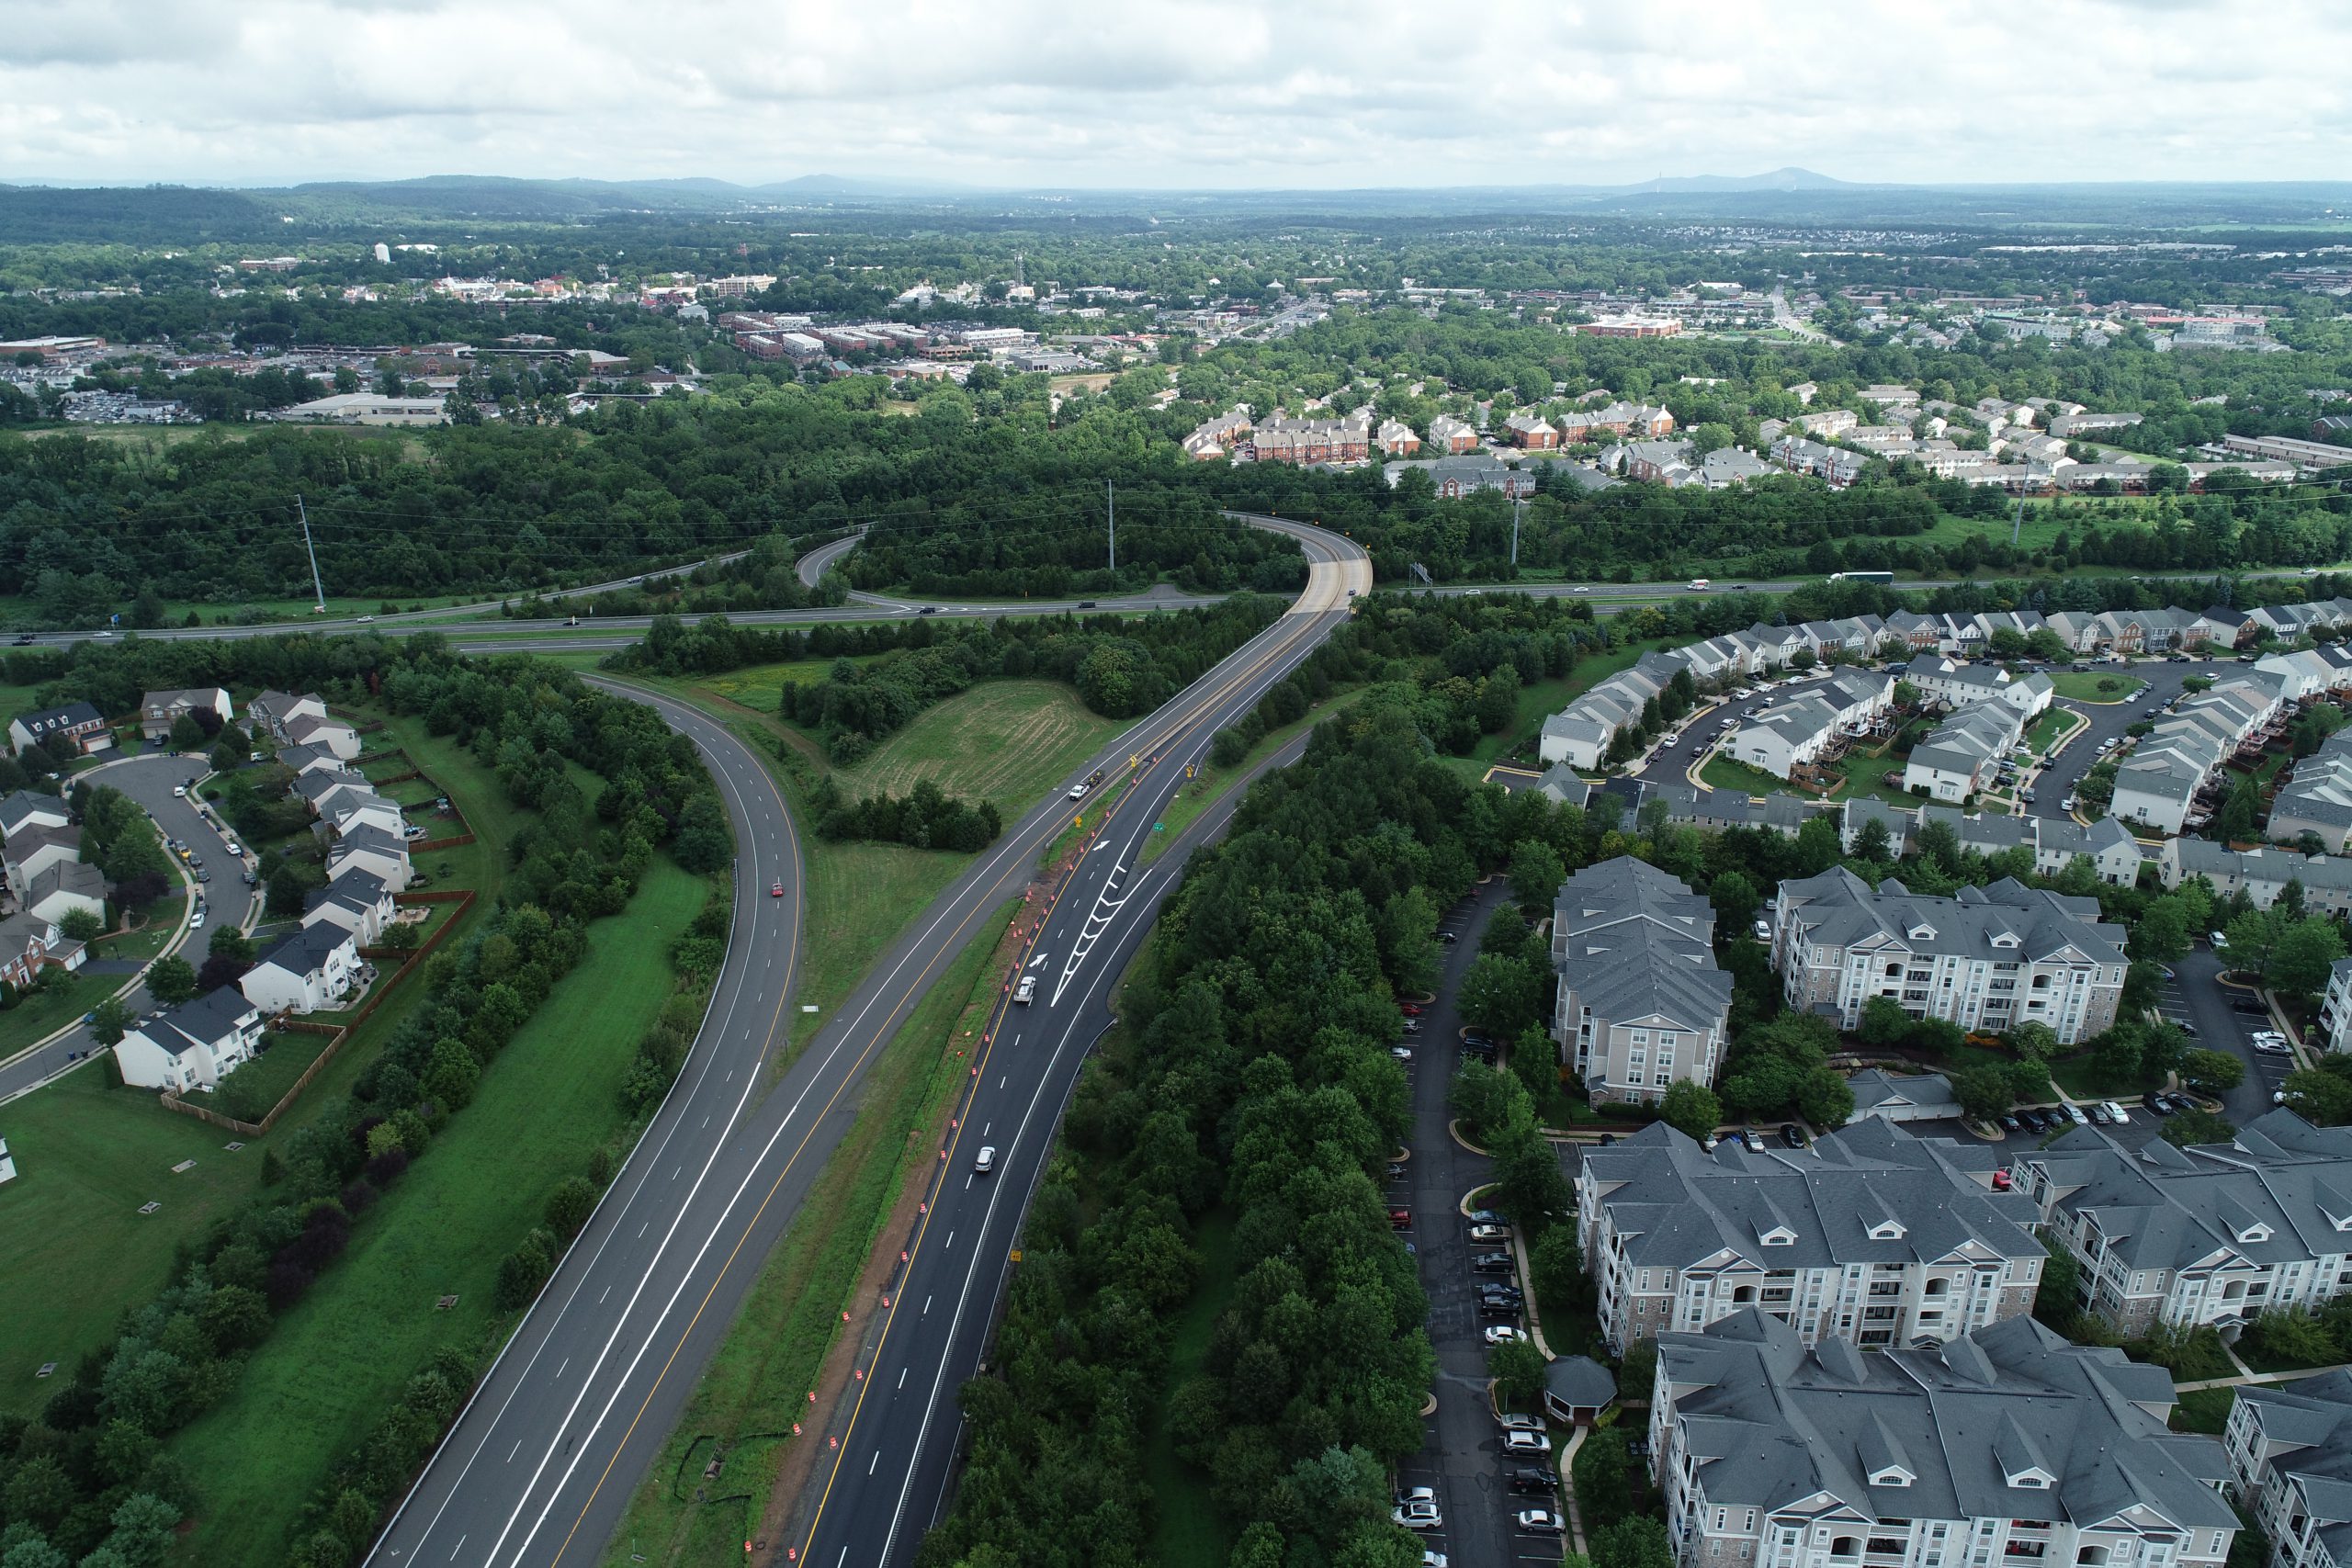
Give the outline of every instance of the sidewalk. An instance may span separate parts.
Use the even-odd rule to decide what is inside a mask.
[[[2352,1371],[2352,1363],[2260,1373],[2251,1371],[2231,1348],[2230,1353],[2231,1361],[2242,1369],[2243,1375],[2186,1382],[2176,1384],[2176,1393],[2256,1384],[2265,1384],[2294,1381],[2337,1371]]]

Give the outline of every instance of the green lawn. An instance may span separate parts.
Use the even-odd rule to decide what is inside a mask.
[[[1126,727],[1125,721],[1102,717],[1089,711],[1069,686],[1043,680],[998,680],[981,683],[934,706],[884,741],[855,767],[836,770],[835,778],[845,795],[905,795],[926,777],[950,795],[994,801],[1007,823],[1018,818],[1078,765]]]
[[[812,683],[822,681],[838,660],[811,659],[797,661],[756,666],[704,677],[698,683],[706,689],[731,702],[768,714],[777,713],[783,686],[787,683]],[[849,662],[861,665],[871,662],[876,656],[851,657]]]
[[[282,1031],[268,1035],[267,1048],[224,1081],[213,1108],[256,1124],[331,1043],[331,1036],[302,1031]],[[320,1015],[320,1021],[329,1021],[328,1015]]]
[[[1788,782],[1725,755],[1718,754],[1708,759],[1700,771],[1700,778],[1711,787],[1752,795],[1761,795],[1790,790]]]
[[[1000,908],[910,1015],[868,1073],[859,1118],[819,1179],[792,1225],[768,1258],[631,1504],[605,1562],[698,1564],[727,1560],[756,1529],[787,1450],[782,1433],[807,1414],[806,1394],[813,1386],[880,1226],[898,1201],[912,1161],[930,1161],[932,1145],[917,1132],[941,1123],[964,1077],[964,1061],[952,1051],[985,1024],[999,997],[988,961],[1016,906]],[[707,1507],[674,1495],[670,1481],[688,1458],[707,1463],[714,1437],[727,1446],[719,1483],[702,1489],[728,1500]]]
[[[2174,1430],[2219,1436],[2224,1430],[2234,1402],[2234,1390],[2230,1387],[2192,1391],[2179,1394],[2170,1425]]]
[[[74,1021],[112,993],[123,982],[124,976],[78,974],[51,987],[27,992],[14,1006],[0,1013],[0,1058],[10,1056]]]
[[[1202,1258],[1200,1282],[1172,1328],[1168,1342],[1169,1370],[1163,1397],[1156,1403],[1143,1456],[1144,1475],[1157,1504],[1151,1552],[1159,1568],[1222,1568],[1232,1553],[1232,1536],[1212,1497],[1208,1476],[1176,1455],[1167,1422],[1169,1394],[1204,1368],[1215,1324],[1230,1303],[1235,1286],[1233,1214],[1220,1207],[1203,1215],[1193,1238]]]
[[[175,1246],[195,1237],[251,1191],[258,1176],[260,1147],[224,1151],[232,1135],[187,1115],[166,1111],[151,1090],[107,1088],[107,1069],[102,1064],[85,1066],[0,1109],[0,1122],[19,1175],[0,1192],[0,1254],[15,1284],[0,1319],[0,1412],[32,1413],[61,1383],[35,1380],[40,1363],[58,1361],[61,1381],[83,1354],[111,1342],[119,1309],[151,1298],[169,1280]],[[153,1215],[136,1212],[150,1200],[164,1205]],[[172,1167],[192,1158],[197,1164],[175,1175]],[[61,1288],[28,1289],[38,1280]]]
[[[2080,719],[2071,712],[2052,706],[2030,727],[2025,738],[2024,749],[2037,756],[2047,751],[2061,735],[2067,733],[2078,726]]]
[[[2109,671],[2096,670],[2089,671],[2065,671],[2053,674],[2052,678],[2057,695],[2074,701],[2104,704],[2119,703],[2135,695],[2147,683],[2140,678]]]
[[[202,1485],[201,1513],[181,1561],[195,1563],[263,1562],[281,1556],[297,1512],[333,1463],[363,1438],[422,1362],[442,1345],[473,1348],[508,1325],[490,1305],[498,1261],[538,1219],[548,1193],[624,1122],[617,1089],[639,1041],[674,989],[668,948],[710,896],[710,885],[658,858],[625,915],[592,926],[587,955],[486,1072],[475,1100],[356,1229],[355,1244],[255,1351],[231,1395],[172,1442]],[[448,1292],[460,1298],[455,1310],[435,1312],[435,1299]]]

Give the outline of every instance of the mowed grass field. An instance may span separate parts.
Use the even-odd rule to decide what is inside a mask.
[[[1025,680],[988,681],[933,707],[905,728],[885,739],[864,761],[835,775],[845,795],[905,795],[925,778],[949,795],[994,801],[1008,823],[1030,807],[1057,782],[1126,727],[1126,721],[1102,717],[1088,710],[1070,688],[1057,682]]]
[[[58,1082],[0,1109],[0,1133],[8,1142],[18,1177],[0,1190],[0,1256],[13,1282],[0,1317],[0,1413],[33,1414],[69,1376],[79,1357],[109,1342],[120,1310],[151,1298],[170,1279],[175,1247],[236,1206],[257,1184],[262,1147],[254,1143],[233,1154],[222,1147],[233,1135],[195,1119],[165,1111],[153,1094],[135,1089],[107,1089],[105,1066],[79,1067]],[[54,1382],[36,1379],[40,1363],[59,1363]],[[164,1204],[153,1215],[136,1212],[150,1200]],[[195,1168],[175,1175],[172,1167],[192,1158]]]
[[[480,1348],[509,1321],[491,1308],[498,1262],[540,1218],[548,1194],[622,1124],[618,1088],[640,1040],[675,987],[669,950],[710,894],[711,885],[659,858],[626,913],[591,927],[588,954],[485,1072],[476,1099],[356,1228],[355,1244],[254,1352],[231,1396],[173,1440],[173,1448],[203,1482],[201,1513],[177,1560],[189,1564],[266,1562],[282,1558],[298,1511],[334,1463],[363,1438],[424,1359],[443,1344]],[[454,1311],[434,1310],[443,1293],[459,1297]]]

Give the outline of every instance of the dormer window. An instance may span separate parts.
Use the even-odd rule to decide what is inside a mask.
[[[1871,1226],[1869,1233],[1871,1239],[1880,1241],[1900,1240],[1906,1233],[1906,1228],[1899,1220],[1884,1219]]]
[[[1996,935],[1992,939],[1992,946],[2000,949],[2016,949],[2021,945],[2020,939],[2012,933],[2004,932]]]
[[[1933,941],[1937,933],[1931,926],[1923,923],[1906,931],[1906,938],[1915,941]]]
[[[2030,1489],[2048,1489],[2052,1483],[2052,1478],[2049,1473],[2039,1469],[2031,1469],[2006,1478],[2012,1488]]]
[[[1776,1226],[1759,1235],[1759,1244],[1769,1247],[1786,1246],[1792,1245],[1796,1239],[1795,1232],[1785,1226]]]
[[[2270,1227],[2266,1224],[2257,1223],[2237,1233],[2236,1239],[2241,1244],[2261,1243],[2269,1240],[2273,1233]]]
[[[1900,1467],[1889,1466],[1869,1476],[1870,1484],[1883,1487],[1906,1487],[1912,1483],[1914,1477]]]

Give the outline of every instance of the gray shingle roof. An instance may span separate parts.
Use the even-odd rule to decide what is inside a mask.
[[[2172,1382],[2164,1369],[2130,1362],[2119,1349],[2074,1347],[2030,1317],[2011,1318],[1934,1351],[1894,1350],[1863,1357],[1835,1340],[1810,1353],[1789,1325],[1753,1309],[1721,1322],[1704,1335],[1668,1333],[1657,1339],[1667,1377],[1688,1389],[1676,1399],[1676,1415],[1709,1504],[1778,1508],[1826,1492],[1868,1518],[2025,1518],[2095,1525],[2138,1502],[2184,1528],[2235,1529],[2237,1519],[2211,1485],[2228,1473],[2222,1449],[2213,1438],[2172,1434],[2141,1405],[2171,1404]],[[2014,1467],[2041,1466],[2054,1482],[2046,1491],[2011,1486]],[[1907,1486],[1872,1484],[1894,1464],[1912,1476]]]

